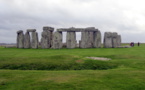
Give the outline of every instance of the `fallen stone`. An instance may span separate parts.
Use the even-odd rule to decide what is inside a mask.
[[[85,57],[87,58],[95,60],[100,60],[105,61],[112,60],[110,58],[98,57]]]

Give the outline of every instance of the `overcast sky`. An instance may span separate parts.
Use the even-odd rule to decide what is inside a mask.
[[[16,41],[16,32],[19,30],[24,30],[24,34],[27,28],[28,29],[36,29],[38,33],[40,38],[43,26],[51,26],[55,28],[55,30],[58,28],[65,28],[74,27],[79,28],[94,27],[98,28],[101,32],[102,33],[102,37],[103,39],[104,32],[118,32],[122,37],[122,42],[133,42],[131,41],[138,42],[145,42],[145,0],[0,0],[0,43],[15,43]],[[80,38],[80,33],[77,33],[77,36],[79,40]]]

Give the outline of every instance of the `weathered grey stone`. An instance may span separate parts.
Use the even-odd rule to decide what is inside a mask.
[[[86,27],[88,28],[84,28],[87,30],[96,30],[95,27]]]
[[[88,37],[88,32],[80,32],[82,33],[81,37],[80,48],[87,48],[88,44],[87,45]]]
[[[89,27],[88,29],[87,27],[85,31],[82,31],[81,42],[79,44],[81,49],[82,48],[94,48],[92,47],[96,48],[100,48],[101,46],[101,34],[99,30],[94,28],[95,27]],[[95,31],[90,31],[90,30],[94,30]]]
[[[94,40],[93,47],[96,48],[101,48],[101,33],[98,29],[98,31],[94,32]]]
[[[24,48],[31,48],[30,37],[30,36],[29,32],[26,32],[24,36]]]
[[[24,31],[20,30],[16,32],[18,33],[16,34],[23,33],[23,32]]]
[[[89,37],[85,39],[88,39],[86,40],[86,44],[87,46],[85,47],[89,48],[93,48],[94,42],[94,32],[87,32],[88,36]]]
[[[53,36],[52,47],[54,49],[59,49],[63,47],[62,38],[62,32],[54,32]]]
[[[67,48],[75,48],[76,46],[76,33],[74,32],[67,32],[66,42],[67,46]]]
[[[43,27],[43,29],[41,41],[41,48],[50,48],[52,45],[52,39],[54,28],[50,27]]]
[[[81,48],[81,40],[79,40],[79,48]]]
[[[36,32],[36,29],[27,29],[27,32]]]
[[[117,46],[121,46],[121,35],[118,35],[117,38]]]
[[[110,32],[105,32],[104,37],[104,48],[112,48],[112,33]]]
[[[49,38],[48,34],[49,36],[48,32],[43,31],[41,35],[42,36],[41,41],[41,48],[49,48],[50,46],[49,42]]]
[[[69,32],[67,31],[72,32],[79,32],[88,31],[93,32],[98,30],[93,27],[83,28],[76,28],[72,27],[70,28],[60,28],[56,30],[58,31],[65,32]]]
[[[39,44],[38,37],[38,33],[36,32],[32,32],[32,36],[31,47],[36,49],[36,47],[37,49]]]
[[[117,40],[118,34],[115,32],[113,32],[112,35],[112,47],[115,48],[119,45],[117,45]]]
[[[24,48],[24,35],[22,30],[18,30],[20,31],[17,31],[17,48]]]
[[[54,31],[54,28],[53,27],[45,26],[43,27],[43,31],[47,30],[46,31],[48,30],[52,32]]]

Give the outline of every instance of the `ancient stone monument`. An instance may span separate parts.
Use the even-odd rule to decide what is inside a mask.
[[[50,48],[52,45],[52,37],[54,29],[55,28],[45,26],[44,28],[43,26],[43,31],[41,35],[42,35],[41,42],[41,48]]]
[[[77,43],[76,40],[76,32],[81,32],[82,33],[81,40],[79,42],[79,47],[82,48],[97,48],[101,47],[101,34],[99,30],[94,28],[95,27],[81,28],[77,28],[71,27],[73,28],[61,28],[56,31],[67,32],[67,37],[65,38],[67,38],[66,42],[67,46],[67,48],[75,48]]]
[[[63,36],[63,32],[67,32],[66,39],[66,48],[76,48],[77,44],[76,37],[76,32],[81,32],[81,40],[79,42],[79,47],[82,48],[101,48],[101,32],[97,29],[95,27],[81,28],[73,28],[75,27],[67,28],[62,28],[56,29],[58,30],[54,32],[53,33],[54,29],[53,27],[45,26],[43,27],[43,31],[41,35],[42,37],[40,42],[41,48],[48,48],[59,49],[63,47],[63,41],[62,43]],[[17,32],[17,48],[39,48],[38,32],[37,34],[36,29],[27,29],[27,30],[24,36],[22,29]],[[105,32],[104,37],[104,48],[115,48],[120,46],[121,44],[121,36],[119,35],[115,32]],[[30,34],[31,32],[31,36]]]
[[[121,45],[121,36],[119,35],[115,32],[111,33],[113,32],[105,32],[104,37],[104,48],[115,48]]]
[[[20,31],[17,31],[17,48],[24,48],[24,35],[22,30],[18,30]]]

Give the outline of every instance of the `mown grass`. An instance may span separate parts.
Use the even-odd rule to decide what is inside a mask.
[[[89,90],[87,89],[94,90],[145,90],[145,54],[144,56],[145,50],[145,44],[143,44],[139,47],[136,46],[132,48],[108,48],[86,49],[55,49],[57,50],[51,49],[26,49],[6,48],[0,47],[0,69],[1,67],[0,74],[0,90],[57,90],[55,89],[62,90]],[[101,61],[93,60],[85,58],[86,57],[104,57],[113,59],[109,61]]]
[[[108,61],[100,61],[88,59],[85,58],[88,56],[93,56],[93,54],[92,55],[87,53],[90,51],[93,51],[95,57],[96,56],[98,55],[94,53],[97,51],[97,49],[60,49],[56,50],[52,49],[18,49],[14,48],[10,49],[2,48],[0,49],[4,52],[0,54],[0,69],[12,69],[29,70],[84,70],[88,69],[93,70],[99,69],[99,70],[115,68],[119,65],[118,64],[114,62]],[[81,50],[82,52],[79,51]],[[10,51],[11,53],[8,52]],[[86,54],[88,55],[85,55]]]
[[[0,70],[0,89],[3,90],[57,90],[55,89],[62,90],[105,90],[144,90],[145,88],[145,79],[144,74],[145,76],[145,71],[143,70],[133,70],[129,69],[125,70],[117,70],[111,69],[113,70],[105,70],[101,71],[99,70],[91,71],[93,70],[71,71],[18,71],[12,70]]]

